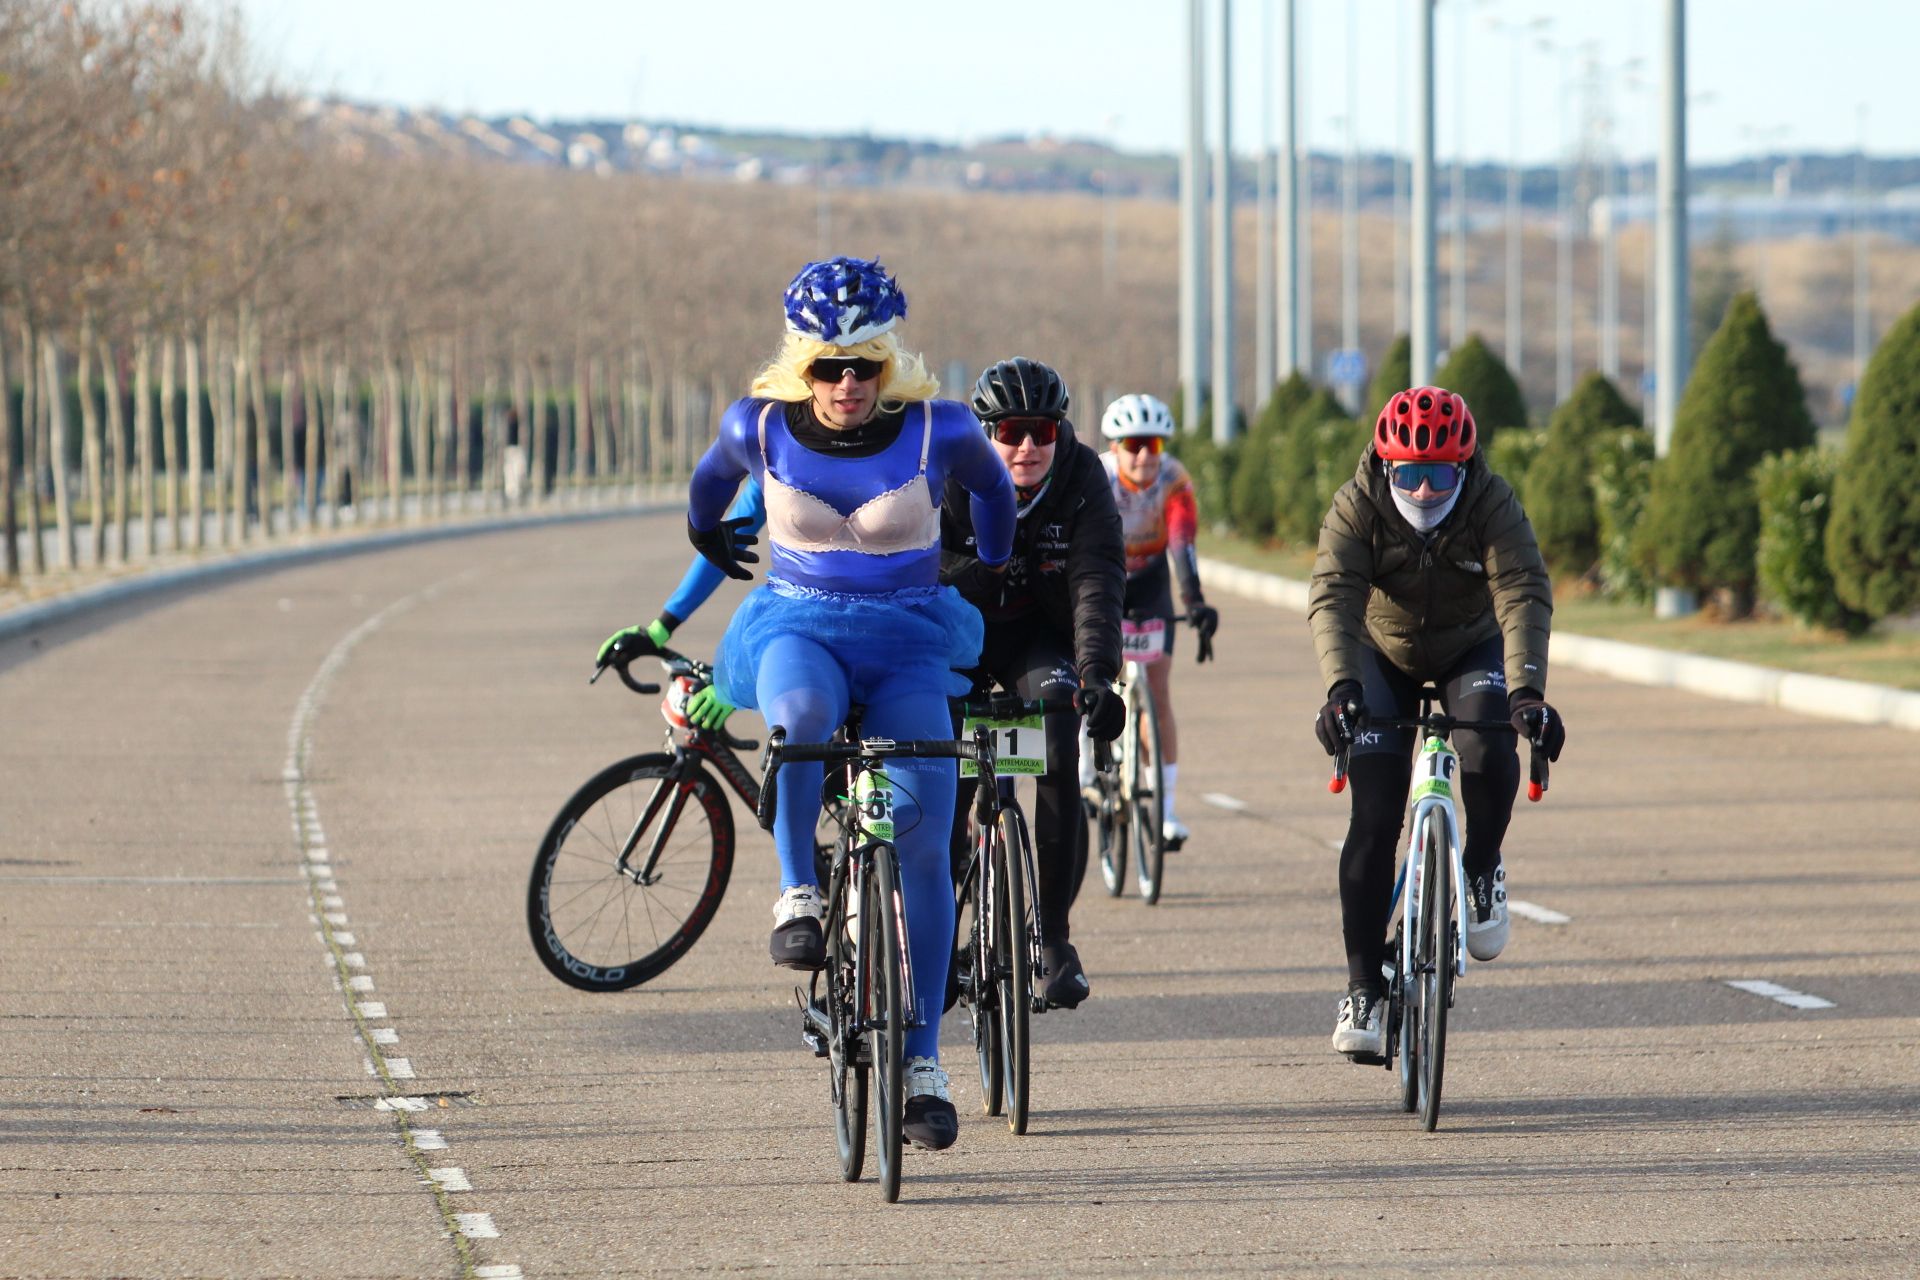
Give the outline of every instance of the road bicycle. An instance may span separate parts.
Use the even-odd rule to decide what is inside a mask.
[[[1466,881],[1454,787],[1459,776],[1458,757],[1448,740],[1453,730],[1516,733],[1510,721],[1464,720],[1433,710],[1438,690],[1429,685],[1420,690],[1418,715],[1411,718],[1368,717],[1365,728],[1413,729],[1424,734],[1414,771],[1410,795],[1409,843],[1394,886],[1393,907],[1403,909],[1383,972],[1388,993],[1384,1055],[1353,1055],[1355,1061],[1392,1068],[1398,1056],[1400,1103],[1406,1112],[1419,1111],[1425,1131],[1434,1131],[1439,1117],[1444,1073],[1448,1013],[1453,1004],[1455,981],[1466,973]],[[1537,742],[1532,745],[1528,799],[1538,802],[1548,787],[1548,763]],[[1330,792],[1345,790],[1351,744],[1337,751]]]
[[[1122,621],[1123,670],[1112,686],[1124,699],[1127,724],[1119,739],[1120,749],[1116,770],[1097,773],[1085,794],[1103,881],[1111,897],[1125,893],[1126,868],[1131,854],[1138,890],[1146,905],[1155,905],[1161,897],[1165,852],[1163,761],[1160,727],[1146,676],[1147,665],[1167,659],[1166,628],[1186,620],[1185,614],[1170,618],[1129,614]],[[1202,637],[1202,662],[1211,654],[1211,639]],[[1087,736],[1083,725],[1081,744],[1084,759],[1090,759]]]
[[[802,1036],[816,1055],[827,1059],[842,1175],[846,1181],[858,1181],[864,1167],[869,1109],[878,1153],[878,1178],[885,1201],[898,1201],[904,1114],[904,1046],[907,1033],[919,1026],[895,838],[894,781],[884,769],[887,759],[979,759],[989,750],[961,740],[899,740],[861,737],[857,707],[836,741],[825,743],[787,743],[783,727],[770,730],[757,815],[762,828],[771,829],[778,802],[778,773],[784,763],[818,760],[829,765],[829,776],[845,778],[848,801],[832,846],[826,884],[826,963],[806,989],[794,989],[803,1017]]]
[[[1030,1016],[1048,1009],[1042,990],[1042,935],[1039,922],[1037,870],[1027,820],[1014,792],[1015,776],[1042,777],[1046,773],[1045,715],[1075,712],[1071,701],[1025,699],[1003,694],[961,703],[963,738],[972,737],[979,752],[977,763],[962,761],[961,776],[979,776],[967,833],[968,861],[958,880],[958,918],[965,944],[957,957],[959,1000],[967,1006],[980,1074],[984,1115],[1005,1114],[1012,1133],[1027,1131],[1030,1095]]]
[[[757,742],[691,724],[685,712],[689,698],[712,681],[712,666],[667,649],[656,652],[670,680],[660,708],[667,723],[667,750],[633,756],[606,767],[581,786],[555,816],[536,853],[528,890],[527,919],[535,951],[554,977],[583,991],[606,992],[629,989],[658,976],[685,955],[715,917],[728,883],[735,854],[734,820],[720,779],[751,809],[760,802],[761,785],[735,753],[757,750]],[[627,688],[645,696],[662,693],[661,684],[637,681],[628,671],[629,656],[596,667],[594,681],[611,665]]]

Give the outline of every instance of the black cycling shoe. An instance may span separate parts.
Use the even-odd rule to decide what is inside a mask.
[[[904,1104],[902,1136],[915,1146],[929,1150],[943,1150],[953,1146],[958,1136],[957,1112],[951,1101],[933,1094],[910,1096]]]
[[[1043,946],[1043,961],[1048,978],[1043,994],[1049,1007],[1074,1009],[1090,994],[1090,985],[1083,969],[1076,950],[1070,943],[1058,943]]]
[[[826,964],[824,932],[820,922],[811,918],[796,918],[776,927],[771,936],[770,951],[773,962],[780,967],[805,971],[820,971]]]

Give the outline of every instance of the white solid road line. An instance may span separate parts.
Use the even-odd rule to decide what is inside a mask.
[[[1540,923],[1551,925],[1563,925],[1571,922],[1570,916],[1530,902],[1518,900],[1509,900],[1509,912]]]
[[[1725,985],[1753,994],[1762,996],[1796,1009],[1817,1009],[1838,1007],[1834,1002],[1821,997],[1800,992],[1767,980],[1728,980]]]
[[[500,1234],[493,1222],[489,1213],[481,1212],[453,1214],[460,1234],[470,1239],[481,1238],[498,1238]]]
[[[1205,802],[1225,810],[1237,812],[1244,811],[1250,807],[1248,803],[1226,794],[1210,792],[1202,795],[1201,799]]]

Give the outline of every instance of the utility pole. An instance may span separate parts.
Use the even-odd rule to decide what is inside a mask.
[[[1281,49],[1282,123],[1281,147],[1277,166],[1279,187],[1278,216],[1275,245],[1276,254],[1278,318],[1276,336],[1279,380],[1287,378],[1298,368],[1300,306],[1298,274],[1298,158],[1296,148],[1296,113],[1298,96],[1296,86],[1296,0],[1283,0]]]
[[[1232,0],[1220,0],[1217,94],[1221,125],[1214,166],[1213,186],[1215,242],[1213,315],[1213,435],[1216,443],[1229,443],[1235,434],[1236,383],[1234,361],[1233,175],[1232,171],[1231,36]]]
[[[1855,160],[1854,183],[1854,271],[1853,326],[1854,386],[1856,396],[1869,357],[1871,340],[1869,303],[1868,240],[1870,210],[1867,192],[1866,124],[1868,106],[1863,102],[1858,106],[1859,142]]]
[[[1412,174],[1411,285],[1410,379],[1415,386],[1430,383],[1435,367],[1436,309],[1435,305],[1434,146],[1434,51],[1433,0],[1412,0],[1416,12],[1414,156]]]
[[[1466,251],[1465,87],[1467,80],[1465,69],[1467,10],[1464,0],[1455,0],[1455,34],[1453,64],[1455,68],[1453,160],[1451,178],[1452,224],[1450,230],[1450,349],[1456,349],[1466,341],[1468,321]]]
[[[1659,363],[1656,371],[1654,429],[1656,458],[1665,458],[1670,450],[1676,410],[1689,369],[1688,199],[1686,125],[1685,0],[1664,0],[1662,103],[1663,128],[1657,180],[1657,233],[1660,270],[1656,286]],[[1682,617],[1695,611],[1697,603],[1691,590],[1661,585],[1656,592],[1656,617]]]
[[[1357,113],[1359,101],[1358,80],[1358,5],[1350,3],[1347,7],[1346,56],[1346,149],[1342,187],[1342,347],[1350,362],[1359,348],[1359,336],[1358,157]],[[1365,392],[1365,379],[1352,380],[1340,389],[1344,398],[1349,405],[1358,405]]]
[[[1204,137],[1204,36],[1202,0],[1187,0],[1188,16],[1187,49],[1188,54],[1187,141],[1181,163],[1181,202],[1180,377],[1183,402],[1182,426],[1190,430],[1199,422],[1206,390],[1209,309],[1207,289],[1205,207],[1207,182]]]
[[[1261,37],[1259,45],[1260,87],[1259,153],[1256,175],[1256,296],[1253,391],[1249,411],[1257,415],[1274,387],[1276,288],[1273,231],[1275,217],[1274,186],[1275,159],[1272,138],[1272,102],[1273,60],[1271,7],[1261,5]]]

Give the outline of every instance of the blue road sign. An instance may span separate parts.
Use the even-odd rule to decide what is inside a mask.
[[[1327,360],[1327,375],[1330,382],[1337,385],[1357,386],[1365,381],[1367,370],[1367,360],[1364,352],[1358,349],[1339,349],[1329,353]]]
[[[1655,391],[1657,383],[1657,375],[1654,369],[1643,370],[1640,380],[1640,388],[1643,395],[1651,395]]]

